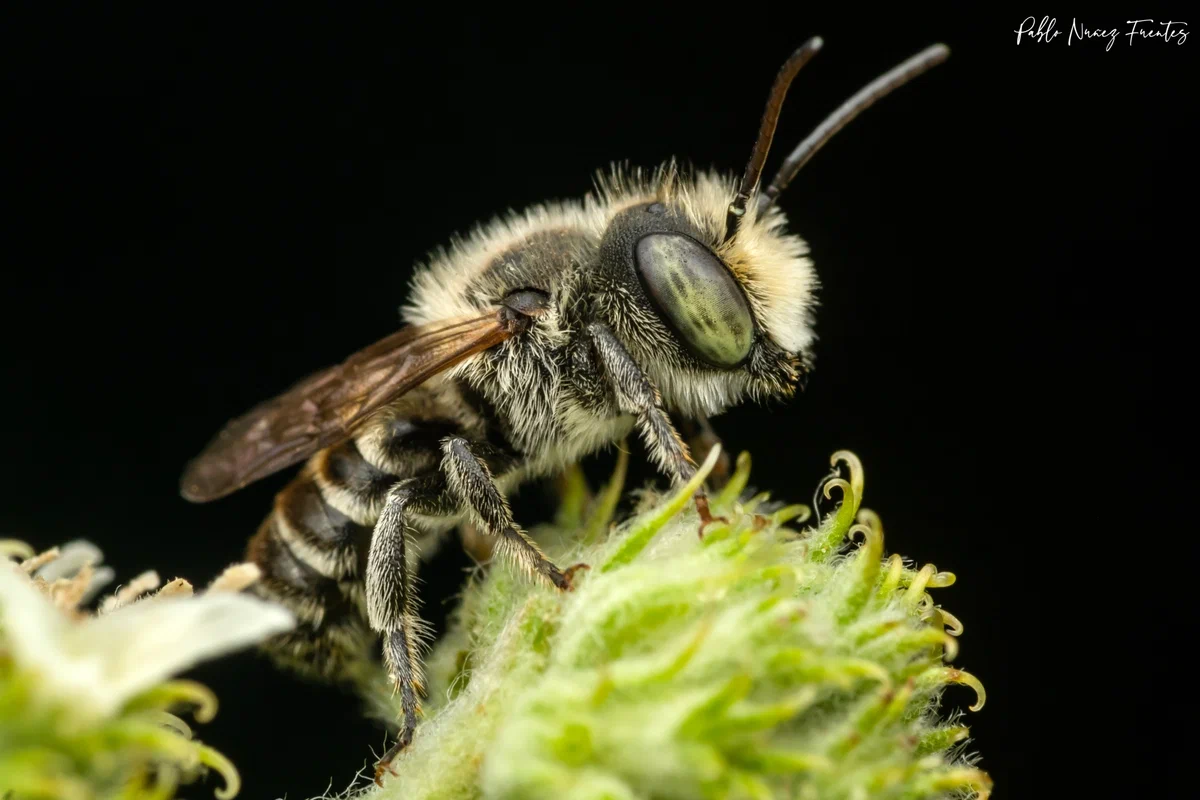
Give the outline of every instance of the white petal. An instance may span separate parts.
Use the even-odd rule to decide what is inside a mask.
[[[97,698],[97,710],[109,713],[140,692],[198,663],[256,643],[274,634],[291,629],[295,623],[293,616],[280,606],[241,594],[217,593],[190,597],[168,597],[145,600],[83,623],[68,632],[68,650],[77,660],[95,658],[104,695]]]
[[[66,705],[81,717],[93,717],[102,712],[102,704],[98,705],[97,698],[105,695],[100,681],[99,663],[94,659],[75,660],[66,651],[68,637],[76,626],[16,565],[0,564],[0,626],[3,630],[4,644],[19,671],[38,676],[32,687],[37,698],[50,705]]]
[[[59,657],[59,644],[72,623],[32,581],[15,564],[0,562],[0,620],[6,645],[18,665],[39,668],[53,664]]]

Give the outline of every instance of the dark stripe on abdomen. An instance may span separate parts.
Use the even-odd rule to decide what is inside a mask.
[[[359,564],[358,552],[368,549],[372,528],[355,522],[328,502],[317,484],[311,480],[298,480],[284,490],[277,499],[275,514],[286,528],[290,538],[294,538],[293,547],[306,554],[309,561],[317,561],[312,566],[329,577],[340,579],[349,579],[363,574]],[[384,495],[394,479],[390,479],[381,491]]]
[[[368,460],[354,440],[347,440],[315,455],[304,470],[277,495],[274,508],[248,545],[247,558],[259,566],[264,576],[253,591],[290,608],[300,622],[296,629],[264,643],[265,649],[293,668],[308,674],[335,676],[349,661],[364,658],[374,637],[366,625],[363,586],[374,523],[391,487],[402,479],[436,470],[441,458],[440,439],[459,430],[451,421],[397,419],[389,422],[379,446],[393,458],[396,468],[411,465],[413,471],[398,477]]]
[[[449,420],[435,419],[414,420],[403,418],[397,418],[388,423],[383,448],[391,460],[402,463],[410,459],[419,463],[422,457],[431,454],[440,457],[440,443],[443,438],[460,432],[459,424]]]
[[[296,555],[280,533],[276,514],[272,514],[264,522],[248,545],[247,558],[259,566],[263,573],[262,584],[273,594],[297,611],[300,617],[319,626],[352,609],[339,588],[337,581],[325,576]],[[307,610],[300,614],[300,606]]]
[[[398,477],[385,472],[369,462],[360,452],[354,440],[350,439],[329,449],[316,463],[316,468],[320,470],[321,476],[328,485],[339,488],[352,494],[362,503],[374,507],[382,503],[388,491],[397,481]]]

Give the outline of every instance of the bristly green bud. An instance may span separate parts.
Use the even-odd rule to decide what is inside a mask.
[[[853,453],[839,452],[821,492],[838,507],[806,527],[810,509],[797,505],[762,514],[766,495],[743,498],[751,461],[744,453],[726,489],[710,498],[713,514],[726,518],[700,531],[690,484],[641,507],[646,508],[610,531],[609,521],[623,474],[594,499],[576,475],[566,482],[568,505],[555,524],[534,532],[557,563],[589,563],[591,571],[577,573],[575,592],[562,594],[524,579],[501,561],[469,583],[452,629],[429,658],[430,694],[413,744],[394,764],[398,774],[362,796],[384,799],[449,798],[612,800],[631,798],[882,798],[987,797],[992,781],[964,752],[969,733],[956,713],[939,718],[943,690],[954,682],[976,690],[975,711],[984,705],[983,687],[973,675],[952,667],[962,623],[935,605],[928,590],[950,585],[955,577],[932,566],[911,570],[900,556],[885,557],[883,527],[878,516],[862,506],[863,470]],[[715,450],[699,472],[698,486],[715,462]]]

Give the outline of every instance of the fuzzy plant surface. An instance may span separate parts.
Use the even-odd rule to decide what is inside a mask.
[[[645,490],[632,516],[617,526],[609,522],[623,490],[624,459],[610,483],[593,498],[578,472],[570,480],[558,519],[532,533],[558,564],[587,563],[591,569],[576,573],[574,591],[564,594],[537,584],[499,560],[467,585],[452,625],[428,657],[428,693],[414,741],[379,785],[341,795],[380,800],[495,798],[599,800],[730,798],[892,798],[987,797],[992,783],[969,753],[962,711],[941,709],[946,686],[963,683],[975,690],[974,711],[984,706],[984,688],[973,675],[951,666],[962,624],[934,602],[928,591],[954,583],[954,575],[886,554],[880,517],[862,507],[863,469],[854,454],[839,451],[820,491],[837,506],[813,524],[806,506],[771,504],[767,495],[746,496],[751,460],[743,453],[726,487],[709,501],[717,520],[702,530],[691,497],[717,461],[715,448],[691,483],[668,495]],[[395,715],[394,699],[380,677],[372,700],[377,714]]]

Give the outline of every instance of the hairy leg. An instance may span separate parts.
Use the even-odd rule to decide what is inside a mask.
[[[448,437],[443,442],[443,458],[442,467],[450,490],[470,512],[477,527],[497,540],[497,544],[529,574],[540,577],[561,590],[571,589],[570,577],[575,568],[564,573],[545,556],[529,536],[516,526],[508,503],[496,485],[490,469],[483,456],[487,454],[487,445],[469,442],[461,437]]]
[[[605,324],[593,322],[587,328],[604,375],[615,396],[619,410],[636,416],[639,432],[652,456],[664,473],[676,483],[685,482],[695,474],[696,465],[662,405],[659,393],[617,338]]]
[[[659,467],[676,483],[686,482],[696,473],[696,465],[662,404],[660,394],[610,329],[602,323],[594,322],[587,328],[605,376],[614,393],[620,410],[636,416],[638,427],[644,442]],[[705,492],[700,488],[694,497],[701,520],[701,530],[716,519],[711,515]]]
[[[425,627],[417,613],[417,600],[406,556],[408,541],[408,515],[414,513],[435,515],[450,513],[453,508],[443,476],[436,474],[400,481],[389,491],[371,540],[365,580],[368,618],[371,628],[382,636],[385,665],[401,697],[402,719],[397,740],[375,767],[377,783],[396,755],[410,743],[416,726],[419,694],[422,690],[421,648]]]

